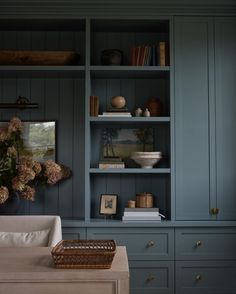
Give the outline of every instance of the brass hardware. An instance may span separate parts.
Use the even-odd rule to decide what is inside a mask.
[[[202,242],[199,240],[198,240],[195,245],[195,247],[198,247],[202,245]]]
[[[219,209],[217,208],[211,208],[210,212],[211,212],[212,215],[218,215],[219,211]]]
[[[195,280],[198,281],[202,280],[202,277],[199,273],[197,276],[196,274]]]
[[[155,281],[155,276],[153,274],[149,274],[146,280],[146,283],[149,283],[153,281],[154,279]]]
[[[155,242],[152,240],[150,240],[149,242],[148,240],[147,247],[151,247],[155,245]]]

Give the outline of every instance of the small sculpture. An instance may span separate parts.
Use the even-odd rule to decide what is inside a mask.
[[[143,116],[148,117],[150,117],[150,113],[148,109],[146,108],[143,114]]]
[[[112,97],[111,101],[111,105],[113,108],[120,109],[124,108],[126,104],[126,101],[124,97],[122,96],[115,96],[113,97]]]
[[[142,116],[142,114],[143,112],[141,108],[137,108],[135,111],[135,116],[138,117]]]

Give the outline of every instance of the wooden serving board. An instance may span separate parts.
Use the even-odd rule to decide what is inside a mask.
[[[73,65],[78,64],[79,60],[79,54],[78,54],[73,51],[21,51],[7,50],[3,50],[1,51],[0,52],[0,65]]]

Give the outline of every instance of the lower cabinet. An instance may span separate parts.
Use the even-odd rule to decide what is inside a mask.
[[[63,228],[63,239],[115,239],[118,246],[126,246],[129,261],[130,275],[130,294],[236,294],[236,227],[192,227],[157,227],[150,228],[125,227],[89,227],[85,228],[67,227]]]
[[[174,294],[174,228],[91,228],[87,228],[87,237],[90,239],[112,239],[116,240],[117,245],[121,245],[126,246],[129,261],[130,275],[130,294]]]
[[[130,275],[130,294],[174,294],[174,261],[129,261]]]
[[[176,261],[176,294],[236,294],[236,261]]]
[[[176,294],[236,294],[236,228],[176,228],[175,233],[175,238],[176,250],[175,254],[176,264]]]

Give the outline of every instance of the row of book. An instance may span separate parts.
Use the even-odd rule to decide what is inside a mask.
[[[125,222],[134,222],[132,223],[139,222],[161,222],[161,217],[165,217],[159,213],[159,208],[125,208],[124,210],[124,214],[122,218],[122,221]]]
[[[131,61],[131,65],[136,66],[168,66],[169,64],[169,56],[168,43],[163,41],[155,45],[140,46],[134,47],[132,49]]]

